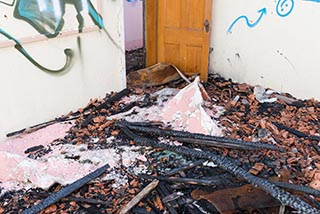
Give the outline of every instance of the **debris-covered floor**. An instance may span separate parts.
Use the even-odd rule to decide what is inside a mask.
[[[320,158],[319,131],[320,103],[315,100],[298,100],[288,94],[282,94],[259,87],[236,83],[211,75],[208,82],[201,87],[196,80],[189,84],[180,80],[161,86],[144,89],[137,88],[109,94],[102,100],[92,99],[87,106],[60,118],[22,131],[0,145],[1,171],[1,182],[0,213],[100,213],[227,213],[292,213],[296,211],[303,213],[320,213]],[[51,133],[50,138],[46,138],[46,133]]]

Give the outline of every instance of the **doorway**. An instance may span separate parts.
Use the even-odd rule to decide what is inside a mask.
[[[125,40],[125,44],[126,66],[126,70],[127,74],[132,71],[138,70],[144,68],[145,68],[145,58],[144,35],[144,0],[124,0],[124,20]]]
[[[125,29],[127,68],[127,73],[133,70],[136,70],[162,62],[173,64],[185,74],[189,76],[200,74],[201,80],[207,81],[208,74],[209,52],[210,35],[211,31],[212,4],[212,0],[125,0]]]

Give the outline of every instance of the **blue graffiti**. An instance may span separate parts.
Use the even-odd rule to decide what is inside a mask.
[[[15,45],[14,47],[23,55],[34,65],[38,67],[40,69],[46,72],[53,73],[59,73],[66,70],[69,66],[70,66],[73,54],[71,49],[65,49],[64,52],[66,56],[66,62],[63,67],[55,70],[56,69],[50,69],[43,66],[36,61],[26,50],[21,44],[18,40],[1,28],[0,29],[0,34],[13,41],[14,41]]]
[[[279,0],[277,4],[276,9],[277,14],[281,17],[285,17],[289,15],[293,10],[294,6],[294,0]]]
[[[63,27],[64,23],[63,17],[65,13],[66,4],[72,4],[75,8],[77,12],[77,18],[79,25],[79,32],[83,32],[82,31],[84,24],[84,19],[82,16],[81,12],[84,12],[88,13],[92,20],[100,29],[104,29],[102,18],[93,6],[90,0],[39,0],[18,0],[15,8],[14,13],[15,18],[23,20],[27,22],[32,26],[40,33],[44,35],[49,38],[56,37],[60,32]]]
[[[308,1],[313,2],[320,3],[320,0],[305,0],[303,1]]]
[[[267,15],[267,9],[265,8],[263,8],[259,10],[256,12],[260,13],[260,16],[259,17],[255,22],[251,23],[250,22],[247,16],[241,16],[236,19],[230,26],[227,31],[229,33],[230,33],[235,24],[240,20],[243,19],[245,20],[248,27],[252,28],[256,26],[262,19],[262,18],[266,13]]]
[[[74,6],[77,13],[76,17],[78,22],[78,32],[81,33],[84,26],[84,19],[81,13],[87,13],[91,18],[95,25],[104,30],[112,41],[112,42],[116,44],[104,27],[102,16],[97,11],[90,0],[13,0],[11,4],[0,0],[0,3],[13,7],[15,3],[14,13],[14,17],[28,22],[31,26],[41,34],[49,38],[57,37],[64,25],[64,18],[66,4],[70,4]],[[34,65],[45,72],[54,73],[59,73],[66,70],[70,67],[73,54],[72,50],[68,48],[64,49],[64,53],[66,57],[66,62],[60,69],[50,69],[43,66],[35,60],[15,37],[0,27],[0,34],[15,43],[14,47]]]

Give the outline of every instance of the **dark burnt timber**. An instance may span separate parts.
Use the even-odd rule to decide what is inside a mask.
[[[236,166],[230,158],[224,157],[205,151],[201,151],[187,148],[183,147],[174,146],[166,144],[150,139],[138,136],[131,131],[124,125],[120,126],[120,127],[123,132],[130,138],[140,145],[145,146],[151,146],[156,148],[160,148],[196,158],[205,159],[212,161],[216,164],[221,168],[236,176],[245,180],[255,186],[260,188],[268,193],[273,197],[278,200],[284,205],[289,206],[294,209],[297,209],[298,213],[311,214],[316,214],[320,213],[320,210],[311,206],[300,198],[287,192],[268,181],[264,179],[255,176],[249,173],[240,167]]]
[[[277,146],[259,142],[251,142],[234,139],[226,138],[227,137],[212,136],[201,134],[192,133],[181,131],[170,130],[166,130],[158,128],[152,128],[143,126],[139,126],[133,125],[129,122],[125,121],[118,122],[119,125],[124,125],[131,130],[160,136],[169,137],[173,137],[176,139],[181,139],[182,142],[189,142],[193,140],[204,143],[206,141],[211,142],[210,146],[214,146],[217,145],[219,147],[243,149],[263,149],[280,150]],[[215,142],[219,142],[217,143],[215,145]]]
[[[272,181],[272,183],[280,187],[301,192],[313,195],[317,197],[320,197],[320,191],[315,189],[303,186],[291,184],[291,183],[280,182]]]
[[[106,164],[82,178],[65,187],[59,191],[50,195],[50,196],[46,198],[38,204],[34,206],[23,211],[22,214],[35,214],[39,212],[52,204],[56,203],[58,201],[63,198],[67,196],[87,183],[103,174],[110,166]]]
[[[170,201],[167,201],[169,202],[163,201],[163,202],[168,209],[170,214],[178,214],[178,212],[174,209],[179,207],[179,205],[177,201],[178,200],[174,200]],[[161,198],[165,198],[167,196],[171,194],[171,193],[167,188],[163,182],[160,182],[157,189],[158,192],[161,197]]]
[[[293,134],[297,136],[298,137],[307,139],[311,140],[320,141],[320,136],[314,135],[309,135],[292,128],[290,128],[282,124],[276,122],[272,122],[272,124],[276,126],[278,129],[282,129],[288,131],[288,132]]]
[[[178,168],[172,170],[166,173],[167,176],[171,176],[175,174],[180,172],[181,171],[187,170],[203,164],[206,160],[202,159],[201,160],[197,160],[197,161],[186,164]]]
[[[222,181],[212,180],[197,179],[189,178],[172,177],[156,176],[151,176],[143,174],[140,174],[139,177],[146,179],[156,179],[162,181],[166,181],[178,183],[183,183],[195,185],[208,186],[214,186],[222,184]]]
[[[214,147],[225,148],[233,149],[252,150],[257,150],[261,148],[259,148],[247,145],[240,144],[228,143],[224,142],[224,143],[219,142],[210,140],[206,140],[189,138],[173,137],[173,139],[178,141],[181,142],[193,144],[208,146]]]
[[[108,99],[103,103],[96,107],[97,110],[106,109],[110,108],[114,103],[114,102],[118,101],[125,96],[129,95],[131,92],[131,90],[127,89],[127,88],[117,93]],[[87,127],[91,122],[95,116],[94,114],[90,114],[84,121],[81,125],[82,128]]]
[[[98,106],[97,105],[97,110],[102,110],[100,109],[106,108],[104,109],[111,107],[114,102],[118,101],[125,96],[129,95],[131,92],[131,90],[126,88],[126,89],[123,90],[117,93],[110,98],[105,101],[105,102]]]

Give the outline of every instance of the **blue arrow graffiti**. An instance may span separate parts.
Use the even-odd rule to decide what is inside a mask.
[[[250,22],[247,16],[241,16],[234,20],[234,21],[230,26],[227,31],[227,33],[230,33],[233,27],[239,20],[244,19],[245,19],[247,26],[251,28],[255,27],[261,20],[264,14],[265,15],[267,13],[267,9],[265,8],[263,8],[256,12],[260,13],[260,16],[259,17],[255,22],[251,23]]]

